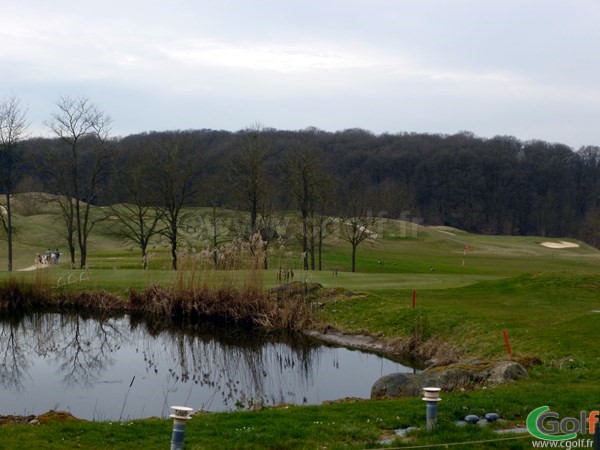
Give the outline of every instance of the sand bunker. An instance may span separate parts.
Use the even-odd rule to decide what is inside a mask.
[[[577,243],[573,243],[564,241],[559,241],[561,242],[544,242],[539,245],[541,245],[550,248],[556,249],[571,248],[576,248],[581,246]]]

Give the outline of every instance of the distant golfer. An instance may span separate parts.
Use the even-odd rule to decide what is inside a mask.
[[[60,254],[58,248],[57,248],[54,253],[54,263],[57,264],[58,264],[58,262]]]

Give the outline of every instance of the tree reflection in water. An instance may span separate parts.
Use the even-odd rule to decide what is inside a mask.
[[[181,381],[211,388],[214,394],[201,406],[208,411],[212,408],[215,396],[220,396],[220,403],[231,408],[250,408],[296,401],[296,392],[303,392],[311,380],[313,365],[320,347],[315,341],[298,334],[267,332],[222,324],[204,323],[193,326],[157,327],[155,322],[151,328],[146,320],[142,325],[133,322],[132,330],[142,331],[140,338],[135,340],[143,346],[135,349],[142,352],[148,371],[159,372],[161,363],[171,364],[167,370],[172,386]],[[168,397],[172,390],[163,391],[165,414],[168,407]],[[150,340],[141,338],[151,332],[156,339]],[[283,391],[286,385],[292,385],[295,389]],[[294,379],[289,380],[292,373]]]
[[[30,363],[27,355],[31,348],[31,343],[22,337],[22,333],[20,333],[20,328],[25,326],[24,316],[13,315],[4,319],[4,325],[0,329],[0,385],[7,390],[13,389],[17,391],[22,391],[24,387],[23,382],[28,373]]]
[[[196,409],[215,410],[243,409],[283,403],[317,403],[323,400],[349,396],[367,396],[371,385],[380,374],[409,369],[377,356],[326,347],[303,335],[252,330],[227,324],[202,323],[192,324],[138,317],[79,314],[38,313],[29,315],[0,315],[0,385],[3,393],[0,414],[41,413],[53,408],[67,409],[80,418],[111,420],[145,417],[151,415],[167,416],[171,404],[188,404]],[[358,395],[354,389],[358,383],[363,393]]]

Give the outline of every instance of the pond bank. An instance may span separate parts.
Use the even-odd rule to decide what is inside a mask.
[[[150,314],[162,317],[176,317],[194,320],[217,320],[267,329],[281,329],[296,330],[310,327],[314,319],[310,302],[297,290],[287,289],[275,292],[262,291],[259,287],[250,285],[239,288],[228,286],[211,287],[204,285],[199,287],[190,286],[163,287],[156,285],[151,285],[141,291],[130,289],[127,297],[121,297],[102,290],[75,292],[64,289],[57,290],[42,284],[32,284],[12,278],[0,285],[0,310],[10,311],[23,313],[51,308],[70,310],[95,310],[109,313]]]
[[[320,332],[315,330],[304,330],[303,333],[311,337],[336,345],[380,354],[408,363],[407,365],[416,369],[413,374],[401,373],[390,373],[381,377],[372,387],[371,398],[391,398],[419,396],[424,386],[437,386],[447,391],[476,389],[485,385],[495,385],[530,377],[525,367],[541,363],[538,359],[525,359],[481,360],[470,358],[447,344],[434,339],[415,343],[414,341],[401,339],[387,340],[365,335],[350,335],[337,331]]]
[[[314,329],[304,329],[303,333],[314,338],[336,345],[377,353],[402,361],[410,362],[411,366],[421,368],[452,364],[460,360],[464,355],[460,350],[455,348],[448,343],[437,339],[419,340],[412,338],[402,338],[388,339],[365,335],[358,335],[346,334],[337,330],[329,330],[321,331]]]

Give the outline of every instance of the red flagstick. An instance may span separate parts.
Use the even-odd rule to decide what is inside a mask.
[[[412,306],[413,310],[415,308],[416,296],[416,290],[413,290],[412,295]]]
[[[511,355],[512,355],[511,349],[508,337],[506,330],[503,330],[503,333],[506,346],[508,354]]]

